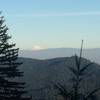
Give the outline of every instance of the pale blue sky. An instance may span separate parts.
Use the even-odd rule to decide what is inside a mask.
[[[6,22],[5,22],[9,28],[10,29],[9,32],[12,36],[13,37],[13,41],[16,42],[17,46],[22,49],[26,49],[43,48],[51,48],[66,47],[70,47],[75,48],[73,47],[79,48],[81,40],[83,39],[85,40],[84,45],[85,48],[100,48],[100,0],[0,0],[0,10],[2,11],[2,15],[4,15],[6,20]]]

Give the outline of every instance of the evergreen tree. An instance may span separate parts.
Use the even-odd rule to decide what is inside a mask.
[[[91,63],[91,62],[81,68],[82,58],[82,53],[83,43],[83,39],[82,41],[80,53],[80,54],[79,58],[76,54],[75,57],[75,66],[76,64],[75,68],[71,67],[68,67],[71,72],[72,72],[73,76],[71,79],[71,82],[72,86],[70,91],[68,90],[67,90],[66,86],[63,85],[59,83],[58,84],[54,84],[55,88],[59,90],[59,95],[61,95],[64,99],[65,100],[97,100],[95,93],[99,91],[100,91],[100,87],[95,87],[95,89],[92,89],[94,90],[87,92],[89,93],[83,93],[85,94],[81,93],[81,88],[83,87],[79,85],[83,82],[83,79],[84,81],[86,77],[84,76],[87,76],[88,72],[86,73],[85,71],[89,68],[87,67],[91,67],[92,64],[95,64],[93,63]]]
[[[18,81],[18,79],[22,77],[23,76],[23,72],[20,72],[19,68],[18,67],[23,63],[18,62],[18,53],[19,49],[17,48],[16,50],[15,45],[15,44],[10,43],[9,39],[12,37],[7,34],[8,29],[6,25],[4,23],[5,21],[3,16],[1,16],[0,19],[0,100],[31,100],[31,98],[29,97],[27,97],[24,95],[28,92],[24,90],[25,86],[25,82]]]

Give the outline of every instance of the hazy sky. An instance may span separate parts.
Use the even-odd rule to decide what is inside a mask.
[[[70,47],[80,47],[80,43],[83,38],[84,40],[84,47],[87,48],[99,48],[100,46],[100,0],[0,0],[0,10],[2,11],[2,15],[4,15],[5,16],[6,22],[5,22],[9,28],[10,29],[9,32],[12,36],[13,37],[13,41],[16,42],[17,46],[21,48],[22,49],[36,49],[47,48]]]

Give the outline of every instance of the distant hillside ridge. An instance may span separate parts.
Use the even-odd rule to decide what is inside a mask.
[[[52,49],[47,49],[34,51],[28,50],[20,50],[19,55],[21,57],[29,58],[38,59],[50,59],[58,57],[67,57],[74,56],[76,53],[78,55],[80,51],[80,49],[74,48],[50,48]],[[100,48],[96,48],[94,49],[83,49],[83,57],[84,57],[88,59],[90,59],[90,60],[100,64]]]
[[[23,72],[24,70],[24,79],[27,83],[28,85],[27,87],[29,91],[30,89],[30,94],[34,96],[37,96],[38,98],[38,94],[40,95],[44,95],[46,93],[42,92],[43,93],[45,93],[43,94],[39,94],[40,92],[39,90],[48,89],[49,87],[49,90],[52,86],[53,85],[52,82],[54,83],[59,82],[63,84],[69,85],[68,84],[69,80],[72,74],[69,70],[68,67],[75,67],[75,56],[70,56],[72,57],[62,57],[50,59],[42,60],[33,59],[29,58],[19,58],[20,61],[23,62],[23,66],[22,64],[20,68]],[[86,78],[88,79],[84,82],[87,83],[88,81],[88,89],[91,89],[92,85],[95,84],[97,85],[100,84],[100,65],[99,65],[95,63],[91,65],[87,70],[87,72],[91,73],[90,78]],[[91,62],[91,61],[84,58],[82,58],[82,60],[81,67]]]

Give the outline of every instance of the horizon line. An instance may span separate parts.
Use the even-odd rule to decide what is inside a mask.
[[[71,47],[58,47],[56,48],[46,48],[37,50],[27,49],[21,49],[18,51],[25,51],[23,50],[28,51],[39,51],[51,49],[81,49],[78,47],[75,48]],[[93,48],[83,48],[83,50],[87,49],[85,50],[90,49],[100,49],[100,46],[99,48],[95,48],[91,47]]]

